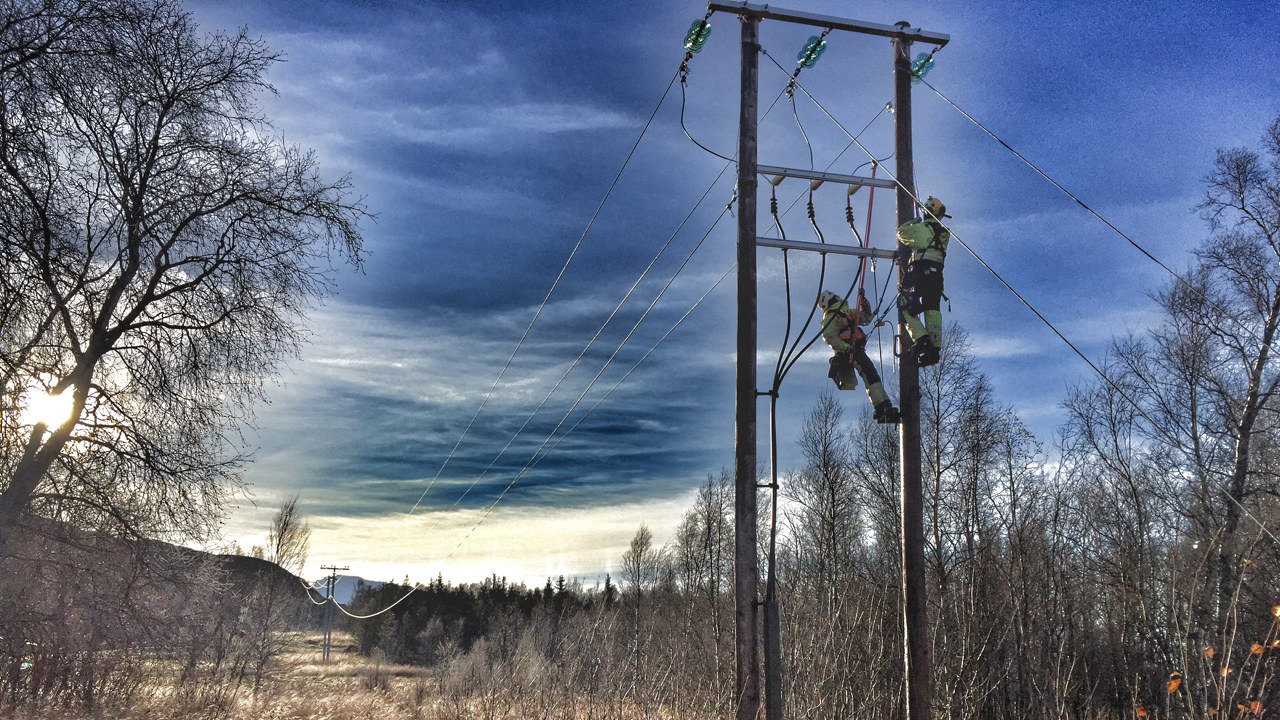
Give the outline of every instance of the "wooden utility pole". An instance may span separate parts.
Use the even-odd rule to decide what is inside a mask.
[[[321,570],[330,570],[331,574],[326,580],[326,602],[324,609],[322,663],[327,664],[329,660],[334,609],[336,602],[334,598],[334,592],[336,585],[336,572],[348,570],[349,566],[320,565]]]
[[[907,332],[904,313],[900,306],[898,317],[898,334],[902,349],[899,367],[899,397],[901,412],[900,438],[903,618],[905,647],[904,652],[908,720],[929,720],[930,678],[924,572],[923,501],[922,484],[919,369],[912,353],[904,351],[910,336]],[[914,189],[911,125],[911,39],[905,36],[894,36],[893,41],[894,63],[895,175],[902,188]],[[915,201],[906,190],[897,191],[897,225],[915,218]],[[900,298],[907,264],[907,258],[898,258],[898,289]],[[902,21],[896,26],[907,30],[910,26]]]
[[[890,26],[750,4],[744,0],[709,0],[708,9],[736,14],[741,18],[741,102],[739,124],[737,203],[738,300],[735,401],[735,490],[736,720],[757,720],[761,702],[760,641],[757,492],[757,400],[762,393],[757,392],[757,299],[756,254],[758,246],[867,257],[894,258],[894,251],[757,237],[757,174],[898,189],[898,224],[913,217],[913,199],[897,185],[912,188],[910,117],[910,60],[907,54],[913,40],[923,40],[940,47],[950,39],[944,34],[924,32],[905,23]],[[889,38],[893,40],[898,181],[757,165],[757,144],[759,21],[764,18]],[[904,622],[907,630],[906,660],[909,720],[928,720],[929,673],[925,626],[918,367],[904,354],[900,382],[903,415],[902,440]],[[782,720],[781,673],[776,631],[777,609],[769,596],[768,621],[773,624],[768,637],[770,662],[766,662],[767,719]],[[900,314],[899,337],[906,337]]]
[[[757,518],[757,363],[756,359],[757,335],[756,237],[757,223],[757,152],[758,18],[745,14],[741,16],[741,97],[739,131],[737,197],[738,211],[737,258],[738,294],[735,413],[735,567],[737,720],[756,720],[760,703],[760,673],[759,668]]]

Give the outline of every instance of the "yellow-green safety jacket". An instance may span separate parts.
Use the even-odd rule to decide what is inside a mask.
[[[822,324],[822,331],[825,342],[838,353],[848,352],[854,343],[866,337],[857,325],[869,323],[872,310],[868,301],[863,297],[859,316],[855,324],[852,311],[844,300],[833,300],[824,312]]]
[[[950,235],[949,231],[939,223],[933,220],[924,221],[908,221],[897,228],[897,239],[900,244],[912,250],[910,261],[914,262],[923,260],[943,264]]]

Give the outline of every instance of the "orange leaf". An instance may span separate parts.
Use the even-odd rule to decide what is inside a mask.
[[[1274,648],[1280,648],[1280,639],[1275,639],[1272,643],[1271,647]]]
[[[1170,677],[1166,684],[1166,687],[1169,694],[1176,692],[1180,686],[1182,680],[1179,673],[1175,672]]]
[[[1230,673],[1234,672],[1234,669],[1227,667],[1223,667],[1221,670],[1221,676],[1225,679]]]
[[[1208,708],[1206,711],[1206,715],[1209,716],[1215,716],[1219,713],[1218,712],[1216,708]]]
[[[1263,647],[1260,643],[1254,642],[1251,646],[1251,655],[1259,655],[1263,653]]]
[[[1140,705],[1136,707],[1135,713],[1137,718],[1143,718],[1147,717],[1147,711]]]
[[[1215,652],[1214,648],[1211,646],[1205,649],[1203,653],[1206,658],[1211,659],[1214,657]]]
[[[1254,700],[1250,702],[1249,707],[1249,711],[1251,714],[1260,715],[1262,711],[1262,705],[1261,701]]]
[[[1274,616],[1280,617],[1280,605],[1277,605],[1272,607],[1272,612]]]

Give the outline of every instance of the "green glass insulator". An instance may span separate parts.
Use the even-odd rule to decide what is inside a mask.
[[[816,36],[811,36],[805,46],[797,54],[796,58],[798,63],[802,64],[807,60],[816,44]]]
[[[684,46],[691,52],[700,52],[710,34],[710,24],[705,20],[694,20],[686,36]]]
[[[924,53],[920,53],[912,63],[911,70],[913,83],[918,83],[929,71],[933,66],[935,61],[931,54]]]
[[[806,68],[812,68],[816,63],[818,59],[825,49],[827,42],[818,36],[811,36],[803,49],[797,55],[798,64]]]

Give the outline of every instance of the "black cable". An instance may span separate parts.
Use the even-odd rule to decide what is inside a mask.
[[[686,126],[684,117],[685,113],[686,99],[686,85],[683,78],[681,78],[681,96],[680,125],[687,138],[700,148],[710,154],[732,163],[733,159],[715,151],[707,147],[698,141],[691,135]]]
[[[1255,341],[1261,340],[1252,329],[1237,320],[1233,314],[1218,306],[1201,291],[1165,264],[1128,235],[1051,177],[1035,164],[929,83],[921,78],[921,82],[931,89],[943,100],[1021,160],[1029,167],[1073,200],[1084,209],[1125,240],[1132,246],[1206,302],[1217,309],[1220,314],[1233,320],[1239,327],[1252,336]]]

